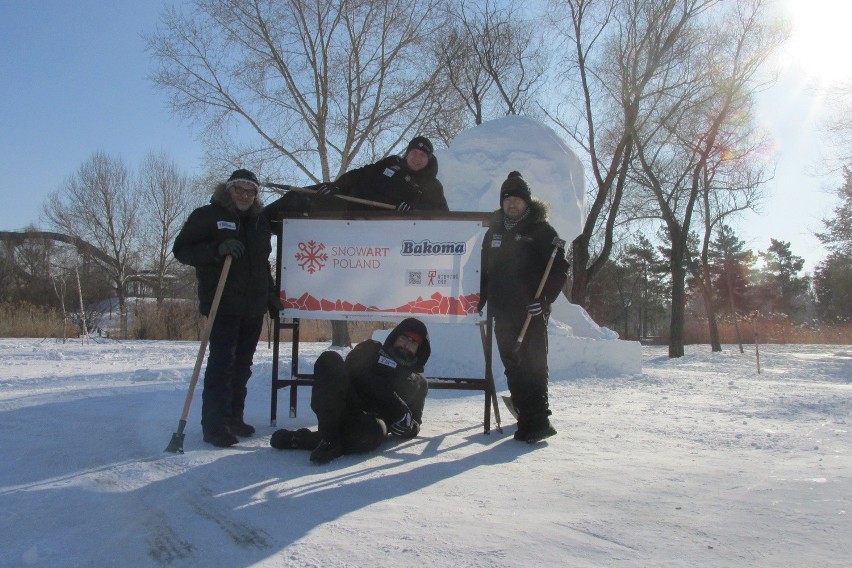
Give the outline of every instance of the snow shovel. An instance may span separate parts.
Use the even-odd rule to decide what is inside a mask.
[[[391,210],[395,210],[396,206],[386,203],[338,194],[334,194],[333,196],[339,199],[347,201]],[[314,195],[316,195],[318,191],[312,189],[281,184],[268,183],[264,186],[275,189],[279,189]]]
[[[485,356],[485,373],[493,407],[496,427],[499,433],[503,432],[501,425],[501,419],[497,399],[496,390],[491,365],[491,351],[488,342],[488,336],[485,328],[486,322],[480,322],[479,324],[481,339]]]
[[[173,434],[170,442],[164,451],[174,453],[183,453],[184,431],[194,392],[199,376],[201,367],[210,335],[232,260],[232,256],[227,254],[223,266],[209,314],[204,329],[201,343],[180,419],[178,425],[177,431]]]
[[[566,243],[565,241],[555,237],[552,242],[554,247],[543,274],[534,298],[539,298],[545,285],[555,259],[555,257],[559,249],[563,249]],[[520,349],[522,343],[533,315],[528,313],[525,321],[515,345],[514,350],[517,353]]]

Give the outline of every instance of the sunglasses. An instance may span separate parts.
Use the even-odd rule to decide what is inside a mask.
[[[257,189],[250,187],[249,188],[236,186],[236,185],[229,186],[237,195],[245,197],[253,197],[257,195]]]

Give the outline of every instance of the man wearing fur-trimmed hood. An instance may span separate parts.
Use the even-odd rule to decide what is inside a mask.
[[[496,320],[494,328],[499,353],[504,366],[512,401],[518,413],[516,440],[534,443],[557,434],[549,419],[547,344],[547,321],[551,304],[558,296],[567,278],[568,263],[563,249],[559,248],[541,294],[535,296],[558,237],[556,231],[548,222],[548,206],[531,195],[531,189],[519,172],[512,171],[502,185],[500,196],[501,208],[494,212],[491,223],[483,241],[479,312],[489,305],[488,315]],[[516,344],[528,315],[532,317],[519,349]]]
[[[255,174],[248,170],[240,169],[233,172],[227,181],[216,186],[209,204],[198,208],[191,213],[175,241],[172,252],[179,261],[195,268],[198,285],[199,311],[208,317],[226,257],[230,256],[232,260],[209,339],[209,354],[204,379],[201,422],[205,442],[222,448],[238,443],[237,436],[248,437],[256,430],[244,421],[244,408],[253,357],[266,311],[277,312],[282,307],[270,272],[271,232],[269,223],[262,213],[263,207],[258,194],[260,185]]]

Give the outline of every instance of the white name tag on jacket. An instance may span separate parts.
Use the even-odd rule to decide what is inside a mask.
[[[496,234],[492,236],[491,247],[492,248],[499,248],[501,245],[502,239],[502,235],[500,234]]]
[[[237,230],[236,223],[231,221],[218,221],[217,226],[218,230]]]
[[[383,173],[386,177],[393,177],[393,176],[396,172],[396,170],[391,168],[386,168]]]
[[[396,361],[387,357],[380,355],[378,359],[378,363],[391,368],[395,368],[398,366]]]

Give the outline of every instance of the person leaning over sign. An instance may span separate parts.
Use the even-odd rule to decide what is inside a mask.
[[[501,208],[495,211],[483,241],[479,313],[489,304],[489,317],[495,317],[494,330],[512,401],[518,413],[516,440],[536,443],[557,433],[549,419],[547,345],[547,321],[552,301],[557,298],[567,278],[568,263],[565,258],[564,242],[559,240],[556,231],[548,222],[548,206],[542,201],[532,197],[530,188],[519,172],[512,171],[502,185],[500,193]],[[522,343],[517,342],[529,316],[529,322]],[[542,293],[535,295],[543,281]],[[547,278],[542,278],[551,263]]]
[[[195,209],[189,216],[174,242],[173,254],[181,263],[194,266],[198,283],[199,310],[203,315],[209,316],[218,282],[227,256],[232,260],[209,339],[209,354],[203,382],[201,419],[204,441],[215,446],[226,447],[238,443],[237,436],[250,437],[256,428],[244,422],[244,409],[253,358],[262,327],[264,313],[280,311],[281,303],[270,272],[271,234],[269,223],[261,213],[262,207],[258,196],[259,184],[257,177],[250,170],[240,169],[233,172],[227,181],[216,186],[210,204]]]
[[[405,152],[402,156],[392,155],[377,162],[345,173],[333,183],[324,184],[318,187],[318,193],[324,197],[332,196],[338,194],[394,205],[398,211],[429,211],[433,210],[444,211],[449,210],[443,191],[443,186],[437,178],[438,168],[437,158],[434,156],[432,143],[425,136],[417,136],[409,142]],[[348,210],[362,210],[365,206],[360,204],[347,203]]]
[[[413,438],[419,433],[428,385],[422,373],[431,353],[431,349],[426,326],[419,319],[407,318],[394,328],[383,343],[369,339],[356,345],[344,359],[335,351],[324,351],[314,365],[315,381],[312,390],[311,406],[317,417],[319,430],[315,432],[305,428],[294,431],[283,429],[274,432],[269,444],[276,449],[311,449],[310,460],[317,464],[324,464],[344,454],[365,453],[377,448],[389,433],[404,438]]]
[[[312,186],[317,195],[309,196],[292,190],[266,207],[265,214],[270,220],[279,219],[285,213],[298,213],[345,210],[350,211],[385,210],[365,203],[335,199],[335,196],[346,196],[393,206],[398,211],[449,211],[441,182],[437,179],[438,163],[433,153],[432,143],[426,137],[418,136],[411,140],[402,156],[392,155],[372,164],[346,172],[335,181]]]

